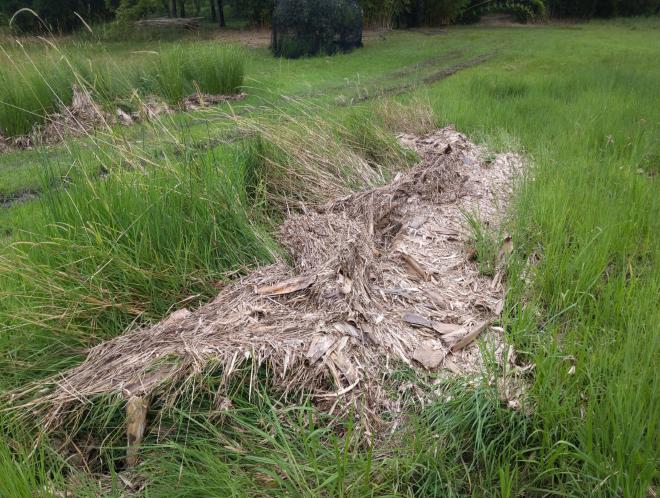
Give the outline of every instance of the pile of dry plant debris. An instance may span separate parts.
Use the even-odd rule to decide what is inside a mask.
[[[401,142],[417,151],[422,160],[413,168],[396,176],[388,185],[341,198],[303,214],[290,215],[279,231],[279,241],[290,254],[290,263],[283,261],[261,268],[225,287],[213,301],[194,311],[180,309],[153,327],[132,331],[94,347],[82,364],[40,385],[39,398],[18,394],[18,403],[41,415],[45,428],[61,428],[62,422],[101,393],[126,398],[134,434],[129,440],[139,443],[149,403],[172,400],[186,380],[220,366],[227,383],[243,367],[251,368],[250,385],[265,381],[257,369],[267,367],[267,380],[277,392],[311,392],[321,408],[340,416],[352,403],[369,426],[378,425],[381,411],[399,412],[401,402],[388,395],[388,373],[406,364],[420,373],[435,371],[444,376],[480,376],[484,365],[479,343],[490,350],[494,358],[516,378],[503,389],[505,400],[513,408],[519,407],[523,373],[529,368],[516,365],[514,350],[504,341],[502,329],[493,325],[503,308],[504,293],[501,267],[492,278],[481,274],[470,247],[471,232],[466,225],[465,212],[477,212],[483,223],[497,226],[511,193],[512,183],[522,168],[521,158],[510,153],[491,157],[449,126],[424,136],[401,135]],[[218,408],[230,405],[222,388],[217,395]],[[502,246],[502,260],[510,249],[509,241]]]
[[[88,135],[95,130],[107,128],[118,123],[125,126],[131,126],[137,122],[153,120],[162,115],[173,114],[176,110],[193,111],[226,102],[241,100],[247,97],[245,93],[230,95],[215,95],[198,93],[185,97],[175,108],[152,95],[142,99],[135,95],[132,99],[137,110],[128,113],[118,106],[113,113],[102,108],[92,97],[88,91],[74,84],[72,88],[73,95],[71,104],[67,106],[62,105],[58,112],[48,115],[43,125],[35,125],[32,131],[27,135],[11,138],[4,137],[0,131],[0,153],[42,145],[52,145],[62,142],[65,138]]]

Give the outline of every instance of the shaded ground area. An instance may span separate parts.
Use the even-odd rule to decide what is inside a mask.
[[[264,29],[247,29],[243,30],[233,29],[219,30],[214,36],[213,39],[223,42],[230,43],[238,43],[243,44],[251,48],[269,48],[271,41],[271,31]],[[382,39],[386,35],[387,31],[381,30],[370,30],[368,29],[363,31],[363,41],[368,43],[370,41]]]

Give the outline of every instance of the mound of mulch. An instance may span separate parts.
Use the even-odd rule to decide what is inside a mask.
[[[72,101],[71,105],[64,107],[58,112],[48,116],[44,125],[33,132],[33,143],[40,145],[50,145],[61,142],[68,136],[80,136],[85,135],[100,127],[111,124],[106,113],[93,100],[88,92],[74,84]]]
[[[201,109],[222,103],[241,100],[247,97],[245,93],[233,95],[216,95],[197,93],[185,98],[176,106],[172,106],[153,96],[149,96],[137,102],[137,110],[129,113],[120,108],[116,109],[115,114],[108,112],[92,99],[90,93],[74,84],[72,88],[73,96],[71,105],[61,107],[59,111],[49,115],[43,125],[35,126],[30,134],[9,139],[0,135],[0,153],[29,148],[42,145],[53,145],[61,142],[68,137],[78,137],[90,134],[96,130],[109,127],[118,123],[129,127],[137,122],[153,120],[162,115],[173,114],[177,110],[192,111]]]
[[[187,111],[199,110],[211,106],[229,102],[239,101],[245,99],[247,94],[242,92],[241,93],[230,95],[217,95],[201,93],[197,93],[184,98],[179,104],[181,108]]]
[[[0,153],[10,152],[11,148],[9,141],[0,133]]]
[[[69,417],[101,394],[125,397],[130,414],[137,410],[146,418],[148,404],[158,397],[165,406],[174,401],[185,381],[210,370],[221,368],[226,387],[242,366],[251,367],[250,384],[263,382],[259,367],[267,367],[267,382],[281,392],[310,392],[323,409],[338,414],[355,403],[359,415],[367,424],[378,423],[380,410],[401,411],[400,401],[388,397],[388,374],[405,365],[420,371],[437,371],[443,376],[480,376],[485,363],[475,339],[481,338],[496,360],[515,372],[521,371],[512,348],[503,339],[503,329],[492,325],[502,311],[504,295],[502,268],[492,278],[481,274],[470,245],[471,233],[466,227],[465,212],[476,212],[484,224],[497,226],[508,203],[514,179],[523,166],[520,157],[512,154],[498,155],[486,162],[485,152],[450,127],[423,136],[401,135],[400,142],[415,149],[422,159],[418,165],[393,179],[387,186],[344,197],[303,214],[291,215],[279,230],[279,240],[291,259],[258,269],[224,288],[213,301],[194,311],[181,309],[153,327],[132,331],[92,348],[83,364],[13,396],[14,406],[38,414],[46,429],[62,429]],[[507,402],[514,408],[520,405],[521,383],[514,379],[502,389]],[[221,388],[217,394],[218,406],[227,406],[227,392]],[[505,258],[511,243],[508,239],[502,250]]]

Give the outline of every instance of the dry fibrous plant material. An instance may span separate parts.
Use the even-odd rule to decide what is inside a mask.
[[[263,181],[267,184],[269,201],[284,212],[305,210],[336,199],[352,195],[356,190],[371,189],[382,185],[388,181],[398,169],[404,167],[406,161],[405,150],[382,129],[369,123],[364,116],[350,120],[351,126],[319,116],[321,110],[305,102],[290,99],[289,103],[296,111],[296,117],[288,116],[277,108],[273,113],[258,119],[247,119],[232,114],[224,117],[234,120],[241,134],[260,137],[262,165],[259,172]],[[388,152],[375,159],[369,156],[373,151],[355,135],[354,129],[361,129],[366,134],[370,134],[368,141],[372,148],[386,148]]]
[[[478,211],[488,223],[497,225],[510,194],[512,181],[522,166],[521,158],[512,154],[497,155],[488,165],[483,159],[484,152],[450,127],[421,136],[400,135],[401,143],[416,150],[422,160],[384,186],[349,194],[287,218],[279,230],[279,239],[291,258],[256,270],[225,287],[213,301],[194,311],[180,310],[155,326],[126,333],[92,348],[83,364],[12,396],[15,408],[38,416],[46,429],[61,428],[99,395],[121,396],[127,400],[160,399],[165,407],[181,392],[175,387],[210,368],[221,368],[225,388],[241,366],[251,365],[250,384],[264,381],[257,373],[261,365],[268,368],[267,382],[281,392],[307,391],[331,412],[359,401],[360,417],[377,421],[379,410],[394,410],[396,402],[386,395],[387,371],[401,365],[446,371],[446,375],[471,375],[480,373],[485,362],[475,341],[478,336],[498,352],[495,357],[507,357],[502,332],[488,327],[499,312],[504,295],[502,283],[479,273],[478,265],[469,259],[464,211]],[[408,255],[428,278],[410,271],[400,254]],[[216,395],[224,401],[228,393],[221,387]]]
[[[40,145],[51,145],[59,143],[69,137],[76,137],[92,134],[95,130],[104,129],[109,132],[109,127],[117,123],[126,126],[131,126],[137,122],[153,120],[160,116],[173,114],[176,110],[193,111],[228,102],[243,100],[248,95],[244,93],[229,95],[215,95],[198,92],[182,99],[176,107],[171,106],[161,99],[154,96],[149,96],[142,98],[136,96],[135,101],[138,110],[131,112],[127,112],[118,107],[113,113],[107,111],[94,101],[90,92],[73,83],[72,88],[73,95],[71,104],[67,106],[61,106],[58,111],[47,116],[43,125],[35,126],[30,134],[6,139],[0,132],[0,153],[8,152],[14,149],[22,149]]]

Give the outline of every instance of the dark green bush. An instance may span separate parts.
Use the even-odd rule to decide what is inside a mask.
[[[489,2],[485,2],[478,0],[472,0],[467,8],[465,8],[458,20],[459,22],[468,23],[480,21],[481,16],[493,13],[507,13],[513,15],[517,21],[523,23],[541,20],[547,17],[547,9],[544,0],[493,0]]]
[[[321,53],[332,54],[340,51],[344,52],[362,46],[362,12],[356,0],[279,0],[274,10],[272,26],[273,31],[272,44],[272,49],[275,55],[291,58]]]

